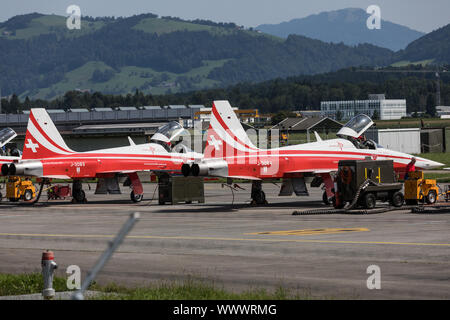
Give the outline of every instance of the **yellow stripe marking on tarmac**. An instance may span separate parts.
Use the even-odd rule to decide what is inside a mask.
[[[248,238],[226,238],[222,237],[180,236],[127,236],[128,239],[155,239],[178,240],[197,240],[220,241],[233,241],[266,242],[277,243],[275,242],[313,243],[336,244],[358,244],[381,245],[399,245],[422,246],[439,246],[450,247],[450,243],[425,243],[403,242],[370,241],[358,241],[336,240],[291,239]],[[4,233],[0,233],[0,236],[12,236],[33,237],[66,238],[114,238],[114,235],[86,235],[64,234],[26,234]]]
[[[253,233],[245,233],[245,235],[297,235],[301,236],[308,235],[333,234],[340,233],[354,232],[358,232],[371,231],[366,228],[321,228],[319,229],[310,229],[296,230],[274,231],[269,231]]]

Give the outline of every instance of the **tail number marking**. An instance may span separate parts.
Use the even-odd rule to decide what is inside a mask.
[[[85,167],[85,162],[72,162],[71,165],[71,167]]]

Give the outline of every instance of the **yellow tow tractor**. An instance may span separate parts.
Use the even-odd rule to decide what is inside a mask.
[[[413,205],[417,204],[419,201],[429,203],[427,204],[432,204],[436,203],[439,199],[439,187],[438,187],[435,179],[424,179],[424,175],[423,171],[416,171],[408,173],[408,178],[405,182],[405,194],[404,196],[406,204]]]
[[[30,178],[26,177],[13,176],[9,176],[8,180],[6,184],[6,197],[12,202],[16,202],[22,199],[25,201],[29,201],[33,200],[36,196],[36,189],[32,182]]]

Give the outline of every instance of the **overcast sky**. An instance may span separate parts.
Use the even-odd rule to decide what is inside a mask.
[[[429,32],[450,23],[450,0],[444,0],[219,0],[68,0],[0,0],[0,21],[4,21],[15,15],[34,12],[47,13],[52,13],[66,16],[66,8],[73,3],[81,7],[82,15],[97,16],[129,16],[135,14],[152,12],[161,16],[174,16],[186,19],[207,19],[219,22],[233,22],[250,28],[265,23],[277,23],[303,17],[321,12],[353,7],[366,9],[369,5],[375,4],[380,6],[382,19],[398,23],[423,32]]]

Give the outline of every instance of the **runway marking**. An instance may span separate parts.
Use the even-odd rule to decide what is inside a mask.
[[[286,239],[252,238],[234,238],[191,236],[127,236],[126,239],[155,239],[178,240],[196,240],[219,241],[229,241],[268,242],[275,243],[279,242],[310,243],[339,244],[358,244],[381,245],[398,245],[421,246],[429,246],[450,247],[450,243],[425,243],[403,242],[372,241],[361,241],[339,240],[324,240],[302,239]],[[110,239],[116,237],[113,235],[99,235],[53,234],[30,234],[8,233],[0,233],[0,236],[10,236],[33,237],[65,238],[106,238]]]
[[[301,235],[299,236],[307,235],[330,234],[342,233],[353,232],[358,232],[371,231],[366,228],[321,228],[319,229],[313,229],[293,230],[275,231],[271,231],[252,233],[244,233],[244,235]]]

